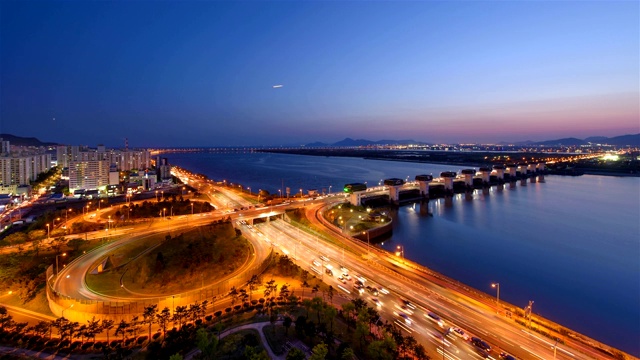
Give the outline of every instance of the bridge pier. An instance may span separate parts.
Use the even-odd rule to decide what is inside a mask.
[[[350,192],[349,198],[351,205],[356,206],[361,206],[362,204],[362,198],[365,192],[366,191],[355,191],[351,193]]]
[[[476,173],[477,172],[473,169],[463,169],[460,173],[464,175],[464,178],[465,186],[469,189],[473,188],[473,178]]]
[[[496,176],[499,182],[503,182],[504,180],[504,175],[505,169],[503,165],[494,165],[493,168],[496,173]]]
[[[517,165],[513,164],[509,164],[506,166],[509,176],[509,180],[511,181],[515,181],[517,168]]]
[[[420,189],[420,193],[422,197],[429,197],[429,183],[434,180],[432,175],[416,175],[414,180],[418,181]]]
[[[449,196],[453,194],[453,181],[456,177],[456,173],[454,172],[448,171],[446,172],[442,172],[440,175],[444,182],[445,193]]]
[[[489,186],[490,182],[490,180],[491,168],[486,167],[482,167],[478,169],[481,174],[483,185],[484,187]]]
[[[544,177],[545,165],[547,165],[543,162],[536,164],[536,170],[538,173],[538,181],[540,182],[544,182]]]
[[[391,178],[389,179],[385,179],[383,183],[389,188],[389,193],[390,201],[394,204],[398,205],[399,204],[399,200],[400,188],[404,185],[405,181],[403,179],[395,178]]]

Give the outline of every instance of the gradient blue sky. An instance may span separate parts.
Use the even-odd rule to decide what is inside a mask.
[[[334,142],[347,137],[373,139],[409,139],[432,142],[484,142],[542,140],[564,137],[611,136],[640,132],[640,6],[637,1],[389,2],[220,2],[195,1],[135,2],[33,2],[0,2],[0,132],[73,144],[122,146],[125,136],[132,146],[185,146],[302,144],[315,141]]]

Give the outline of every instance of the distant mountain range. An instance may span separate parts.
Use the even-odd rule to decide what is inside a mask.
[[[5,141],[9,141],[11,145],[22,146],[29,146],[40,147],[55,146],[59,144],[52,142],[43,142],[38,139],[34,137],[22,137],[9,134],[0,134],[0,138]]]
[[[561,145],[568,146],[575,146],[586,145],[590,143],[614,145],[622,147],[625,146],[640,146],[640,133],[617,136],[615,137],[594,136],[583,139],[573,138],[566,138],[536,142],[532,141],[514,142],[501,142],[500,145],[505,145],[510,144],[522,146],[530,145],[545,146],[557,146]],[[303,146],[308,147],[352,147],[390,145],[406,145],[410,144],[419,145],[429,145],[430,143],[411,140],[381,140],[375,141],[364,139],[358,139],[347,138],[332,144],[320,142],[309,143]],[[10,141],[11,145],[24,146],[31,146],[40,147],[55,146],[60,144],[53,142],[43,142],[34,137],[22,137],[9,134],[0,134],[0,138],[6,141]]]
[[[640,146],[640,133],[638,134],[633,134],[611,137],[596,136],[583,139],[573,138],[566,138],[536,142],[532,141],[514,142],[502,142],[498,144],[505,145],[510,144],[524,146],[528,145],[547,146],[557,146],[561,145],[568,146],[575,146],[593,144],[603,144],[619,146]],[[350,138],[345,139],[331,144],[316,142],[304,145],[307,147],[353,147],[377,145],[406,145],[410,144],[425,145],[431,144],[424,142],[420,142],[412,140],[383,140],[375,141],[363,139],[359,139],[355,140]]]

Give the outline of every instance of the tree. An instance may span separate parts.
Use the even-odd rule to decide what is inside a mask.
[[[212,360],[216,358],[216,354],[219,342],[218,338],[209,334],[207,330],[203,328],[199,328],[196,334],[196,343],[198,348],[201,352],[204,359]]]
[[[51,327],[57,329],[61,340],[62,341],[66,335],[67,331],[66,325],[69,321],[65,318],[61,317],[51,322]]]
[[[169,310],[166,306],[160,313],[156,314],[158,324],[159,324],[163,331],[163,338],[166,338],[166,328],[171,318],[170,308]]]
[[[330,285],[328,289],[328,296],[330,299],[331,304],[332,306],[332,301],[335,294],[335,289]]]
[[[331,325],[330,329],[332,333],[333,332],[333,328],[334,320],[337,314],[337,310],[335,307],[331,306],[326,306],[324,310],[324,316],[328,319],[329,319]]]
[[[182,328],[183,320],[187,314],[187,307],[185,306],[177,306],[173,315],[172,320],[174,324],[175,327],[176,323],[178,325],[178,329]]]
[[[45,334],[49,332],[52,324],[46,321],[39,321],[34,327],[34,331],[36,335],[44,336]]]
[[[148,325],[148,341],[151,342],[151,330],[152,324],[156,322],[156,316],[158,312],[158,308],[157,310],[158,305],[157,304],[153,304],[144,308],[143,315],[143,319],[142,323]]]
[[[260,285],[260,281],[258,276],[254,274],[248,282],[249,292],[249,298],[250,302],[252,300],[251,295],[252,297],[252,292],[256,290]]]
[[[317,314],[317,319],[318,323],[321,323],[321,320],[320,313],[323,309],[325,305],[324,301],[319,297],[314,297],[311,301],[311,307]]]
[[[75,338],[80,338],[81,340],[81,344],[84,344],[84,338],[87,333],[87,325],[81,325],[77,330],[76,335],[75,333]]]
[[[107,342],[109,342],[109,335],[110,331],[114,326],[114,320],[110,319],[103,319],[101,323],[101,327],[105,332],[106,330]]]
[[[312,350],[311,357],[310,355],[309,360],[324,360],[326,357],[328,353],[328,348],[326,344],[322,343],[320,343],[315,346]]]
[[[292,324],[292,318],[289,316],[285,316],[283,320],[283,326],[285,327],[286,331],[286,335],[288,335],[288,330]]]
[[[172,355],[169,358],[169,360],[183,360],[183,356],[177,353]]]
[[[355,305],[351,302],[347,302],[342,304],[341,305],[342,309],[346,319],[348,328],[350,328],[352,320],[352,314],[355,310]]]
[[[95,316],[91,318],[93,319],[87,321],[86,332],[87,340],[91,339],[95,340],[96,335],[101,332],[102,328],[101,330],[100,320],[96,320]]]
[[[232,306],[236,304],[239,299],[240,294],[238,290],[234,287],[232,287],[229,293],[229,294],[231,297],[231,304]]]
[[[289,351],[286,356],[286,360],[305,360],[306,358],[306,354],[301,350],[296,347],[292,347]]]
[[[115,336],[122,335],[122,339],[123,341],[125,340],[125,336],[131,325],[123,319],[122,319],[118,325],[117,326],[115,332]]]
[[[341,358],[341,360],[352,360],[356,359],[355,356],[355,354],[352,348],[346,348],[343,352]]]

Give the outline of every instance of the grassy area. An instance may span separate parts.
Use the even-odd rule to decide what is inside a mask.
[[[47,267],[55,263],[56,254],[66,253],[66,256],[59,256],[59,266],[62,267],[79,256],[102,244],[101,240],[94,240],[86,241],[77,239],[67,242],[61,238],[55,240],[53,244],[54,248],[40,248],[37,254],[30,245],[25,247],[25,251],[5,254],[0,257],[0,302],[13,306],[16,306],[47,315],[51,315],[45,292],[45,275]]]
[[[243,238],[237,235],[231,224],[226,223],[201,227],[173,237],[169,235],[157,235],[123,246],[110,254],[115,265],[120,267],[95,275],[89,274],[86,279],[88,286],[93,290],[111,295],[127,294],[120,287],[121,277],[127,289],[136,292],[145,293],[174,293],[186,291],[196,288],[214,279],[220,278],[233,272],[245,262],[251,251],[249,243]],[[148,253],[142,254],[149,248],[160,243],[160,245]]]
[[[237,234],[231,223],[222,223],[198,228],[171,238],[166,238],[161,245],[142,256],[127,264],[123,279],[125,286],[129,289],[136,292],[148,292],[150,288],[152,293],[176,293],[194,289],[230,274],[242,266],[247,260],[252,251],[251,247],[247,240]]]
[[[0,303],[12,306],[15,306],[46,315],[54,316],[49,307],[48,301],[46,297],[46,291],[43,287],[38,290],[35,297],[25,303],[23,301],[17,294],[8,294],[0,297]]]
[[[263,335],[264,334],[269,346],[276,355],[280,355],[284,354],[284,346],[286,342],[291,340],[286,333],[286,327],[279,325],[268,325],[263,328]],[[289,332],[294,334],[294,331],[290,329]]]

